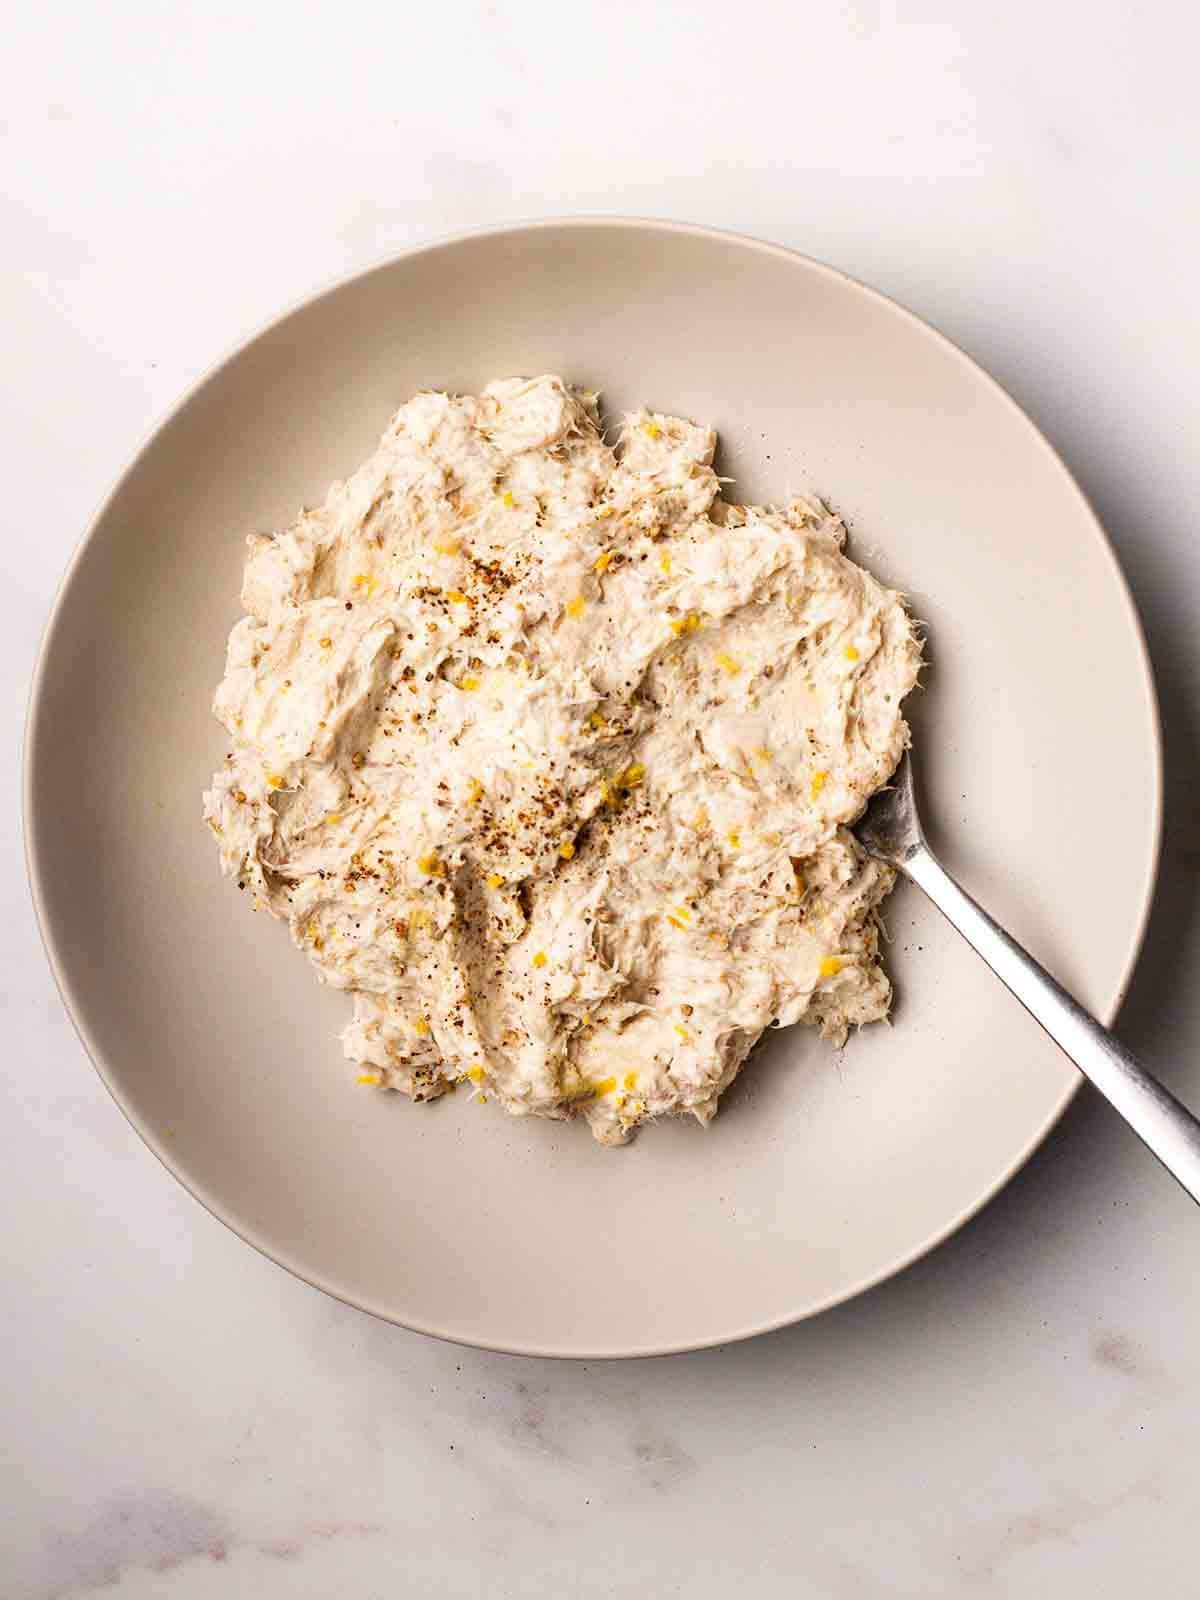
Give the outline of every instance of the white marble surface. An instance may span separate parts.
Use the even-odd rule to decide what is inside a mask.
[[[157,415],[235,338],[326,279],[422,238],[480,222],[583,209],[669,215],[765,234],[838,264],[900,298],[962,342],[1009,386],[1064,451],[1115,537],[1150,631],[1168,726],[1168,832],[1162,894],[1122,1032],[1176,1086],[1200,1102],[1196,817],[1200,470],[1197,347],[1196,22],[1184,6],[1083,5],[675,3],[422,4],[51,2],[8,12],[0,73],[3,383],[4,764],[2,1229],[0,1592],[17,1600],[103,1594],[193,1600],[209,1597],[785,1595],[803,1600],[958,1596],[1193,1596],[1200,1403],[1200,1216],[1089,1094],[1018,1180],[952,1243],[887,1287],[814,1322],[738,1348],[648,1363],[586,1367],[480,1355],[381,1326],[295,1282],[226,1233],[167,1177],[110,1104],[62,1013],[38,945],[20,858],[17,747],[30,667],[59,570],[98,498]]]

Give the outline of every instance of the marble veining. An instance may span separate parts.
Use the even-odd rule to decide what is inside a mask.
[[[726,1600],[1025,1600],[1190,1599],[1198,1483],[1193,1420],[1200,1405],[1196,1210],[1088,1094],[1005,1193],[937,1253],[858,1302],[750,1345],[631,1365],[535,1362],[453,1348],[377,1323],[308,1289],[248,1250],[176,1186],[125,1125],[83,1056],[47,974],[23,880],[16,753],[40,628],[78,532],[147,428],[233,339],[326,280],[450,228],[570,210],[686,217],[772,237],[840,265],[913,306],[988,364],[1062,449],[1112,534],[1144,617],[1166,715],[1168,815],[1162,893],[1120,1030],[1178,1092],[1200,1102],[1200,931],[1194,788],[1200,749],[1200,547],[1195,536],[1200,389],[1192,341],[1200,220],[1195,194],[1197,16],[1189,9],[1093,5],[905,8],[869,3],[656,6],[616,0],[605,11],[453,0],[421,10],[370,5],[164,8],[150,0],[101,7],[29,9],[6,39],[0,150],[6,531],[0,554],[11,603],[0,643],[6,740],[0,931],[3,1039],[0,1590],[5,1600],[324,1600],[333,1596],[462,1600]]]

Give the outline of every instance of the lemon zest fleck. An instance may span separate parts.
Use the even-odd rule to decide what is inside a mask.
[[[485,1075],[484,1070],[481,1066],[475,1065],[468,1069],[466,1075],[471,1082],[478,1085],[483,1081]]]
[[[515,502],[514,497],[511,491],[506,491],[502,497],[502,504],[508,509],[513,509]]]
[[[739,673],[741,669],[740,665],[732,656],[725,652],[718,652],[715,657],[716,664],[731,676]]]
[[[480,686],[480,681],[478,677],[467,675],[460,680],[458,687],[465,692],[472,692],[477,690]]]
[[[445,868],[436,851],[432,851],[418,858],[417,865],[420,871],[426,875],[433,876],[445,876]]]
[[[854,662],[860,659],[860,652],[854,646],[850,645],[845,648],[844,652],[845,658],[849,661]]]
[[[268,773],[266,779],[268,786],[272,789],[278,789],[283,787],[285,780],[282,775]]]
[[[378,1073],[362,1073],[357,1076],[356,1082],[360,1085],[365,1085],[378,1086],[382,1081],[382,1075]]]
[[[660,566],[664,574],[669,575],[671,571],[672,561],[671,555],[669,551],[664,550],[660,556]]]
[[[681,1022],[674,1024],[674,1030],[683,1042],[688,1042],[690,1038],[687,1028]]]
[[[630,1070],[624,1075],[623,1082],[623,1086],[627,1091],[631,1091],[636,1087],[638,1079],[638,1075],[636,1071]]]
[[[821,977],[834,977],[842,970],[843,962],[837,956],[827,956],[821,960],[819,969]]]
[[[468,598],[465,593],[457,589],[446,590],[446,596],[452,603],[459,604],[464,604],[468,603]]]
[[[824,770],[814,772],[811,783],[811,798],[815,801],[824,788],[827,782],[829,774]]]
[[[585,614],[586,604],[582,597],[577,595],[568,601],[565,607],[566,614],[574,619],[579,619]]]
[[[423,1017],[418,1017],[413,1024],[413,1029],[416,1034],[421,1037],[427,1037],[430,1033],[430,1026],[427,1020]]]
[[[532,956],[532,963],[533,967],[539,969],[543,968],[547,965],[548,957],[544,951],[539,950]]]
[[[601,787],[602,797],[610,806],[617,806],[625,794],[642,785],[645,779],[645,766],[640,763],[634,763],[608,778],[601,778]]]
[[[656,440],[662,436],[662,428],[652,421],[647,421],[643,426],[643,430],[649,438]]]
[[[738,829],[734,828],[728,831],[727,838],[729,845],[736,850],[741,848],[740,833]]]
[[[693,611],[682,618],[670,620],[670,631],[677,637],[686,633],[696,632],[700,625],[699,616]]]
[[[500,873],[493,873],[488,876],[486,881],[489,888],[496,889],[504,886],[506,880]]]
[[[617,1080],[613,1075],[597,1081],[592,1086],[593,1091],[596,1096],[604,1096],[612,1092],[617,1087]]]
[[[598,574],[603,574],[611,564],[615,556],[615,552],[609,551],[605,551],[598,556],[593,564],[593,570]]]
[[[576,852],[575,844],[569,840],[563,840],[558,847],[558,853],[561,858],[565,860],[569,860],[573,858]]]
[[[437,554],[451,556],[458,554],[461,548],[461,542],[455,538],[447,540],[435,542],[432,547]]]

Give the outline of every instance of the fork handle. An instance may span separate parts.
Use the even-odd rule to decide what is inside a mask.
[[[903,861],[902,868],[923,890],[1056,1043],[1103,1094],[1192,1198],[1200,1203],[1200,1121],[1158,1081],[955,881],[924,843]]]

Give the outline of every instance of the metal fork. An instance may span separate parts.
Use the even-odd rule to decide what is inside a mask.
[[[1194,1200],[1200,1202],[1200,1121],[1159,1082],[960,887],[932,853],[926,841],[917,808],[911,759],[906,753],[889,787],[876,793],[855,829],[858,838],[869,853],[895,867],[917,883],[1055,1042],[1102,1093]]]

